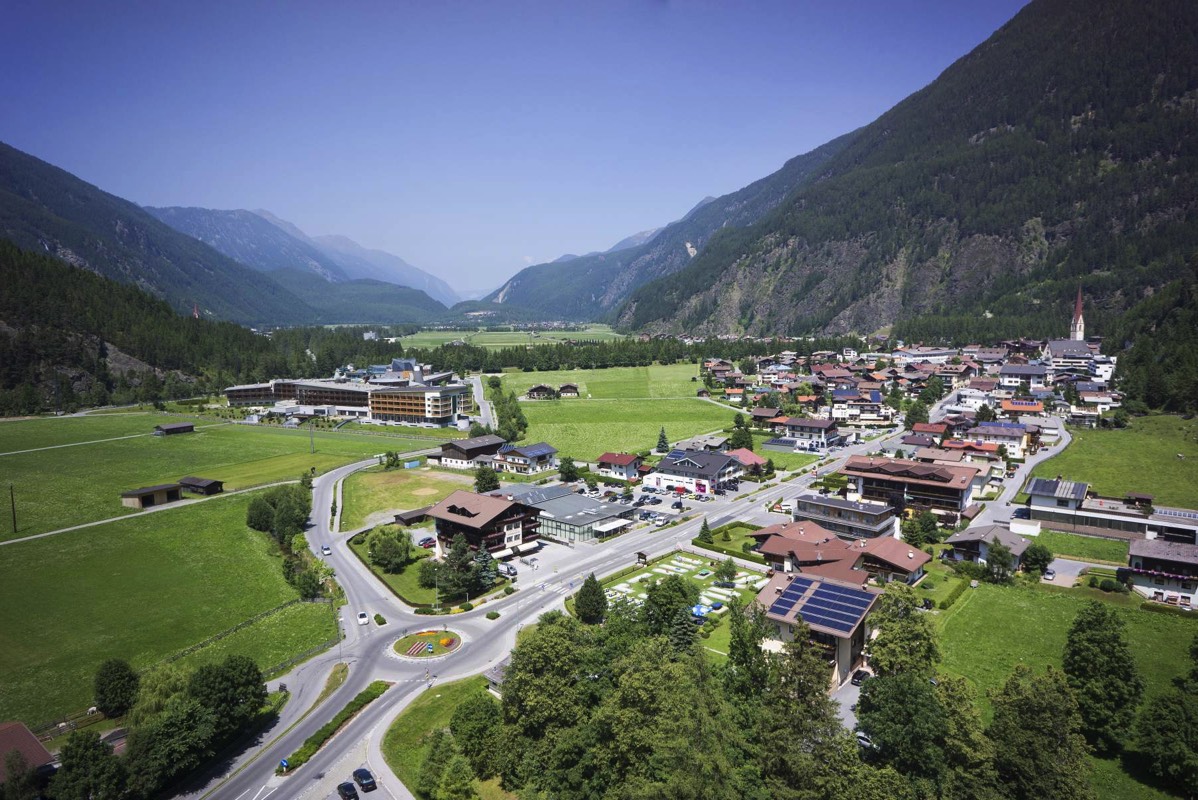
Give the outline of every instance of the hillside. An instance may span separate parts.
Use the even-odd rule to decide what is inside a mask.
[[[316,247],[252,212],[244,210],[221,210],[185,207],[145,208],[147,212],[176,230],[199,240],[240,263],[263,272],[289,268],[309,270],[328,281],[340,281],[349,279],[339,264]]]
[[[1116,317],[1172,283],[1192,281],[1194,253],[1198,252],[1198,58],[1198,4],[1176,0],[1141,3],[1128,0],[1034,0],[984,43],[860,132],[822,167],[820,180],[807,183],[757,225],[716,235],[683,272],[639,288],[619,312],[624,327],[708,333],[871,332],[894,322],[896,335],[952,339],[975,335],[1064,334],[1071,300],[1080,283],[1086,295],[1088,330],[1111,335]],[[1136,319],[1164,316],[1158,307]],[[1175,288],[1168,297],[1193,296]]]
[[[24,248],[48,253],[63,261],[142,288],[166,300],[176,310],[190,312],[196,304],[204,316],[247,323],[300,323],[314,318],[314,312],[293,295],[277,286],[264,276],[164,224],[133,203],[107,193],[54,166],[0,142],[0,236]]]
[[[316,274],[302,269],[282,269],[267,274],[270,278],[318,311],[318,323],[323,324],[346,323],[383,324],[432,322],[440,319],[446,312],[445,306],[430,297],[422,291],[381,281],[362,279],[336,283],[329,283]]]
[[[825,163],[852,141],[854,134],[848,134],[789,161],[778,171],[735,192],[713,200],[704,200],[679,221],[670,224],[639,246],[576,258],[565,262],[536,265],[521,271],[484,300],[535,310],[561,318],[594,319],[609,315],[640,285],[683,269],[716,232],[725,227],[739,227],[752,224],[775,207],[796,188],[822,174]]]

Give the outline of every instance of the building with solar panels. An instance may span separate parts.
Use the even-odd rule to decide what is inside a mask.
[[[505,472],[528,475],[551,471],[557,468],[556,449],[544,442],[521,446],[503,445],[492,459],[492,466],[498,472]]]
[[[812,641],[823,648],[834,671],[833,678],[836,685],[842,684],[861,663],[865,644],[868,639],[868,618],[880,594],[864,588],[817,576],[798,573],[776,573],[759,593],[756,601],[766,609],[766,616],[772,625],[775,638],[783,642],[793,641],[801,621],[807,624]]]
[[[1093,492],[1087,483],[1056,479],[1034,478],[1027,485],[1029,517],[1052,529],[1102,537],[1129,540],[1145,538],[1190,544],[1198,543],[1198,510],[1153,506],[1153,495],[1129,493],[1122,498],[1102,497]]]

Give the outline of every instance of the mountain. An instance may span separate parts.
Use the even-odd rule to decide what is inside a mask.
[[[681,219],[663,228],[643,243],[629,248],[584,256],[562,263],[541,264],[524,269],[485,299],[492,302],[519,306],[569,319],[597,319],[613,313],[635,289],[648,282],[683,269],[714,234],[723,228],[749,225],[762,217],[799,186],[819,176],[825,163],[852,141],[854,134],[847,134],[808,153],[791,159],[778,171],[731,194],[701,202]]]
[[[257,209],[252,212],[297,240],[306,243],[317,250],[349,279],[363,278],[386,282],[421,290],[447,306],[457,302],[460,298],[446,282],[408,263],[401,258],[385,251],[365,248],[348,237],[332,235],[310,237],[293,224],[277,217],[268,211]]]
[[[217,210],[201,208],[167,207],[160,208],[146,207],[147,212],[176,230],[200,240],[227,256],[245,265],[264,272],[288,268],[308,269],[328,281],[348,281],[348,276],[336,261],[308,242],[289,233],[281,226],[272,223],[256,213],[244,210]]]
[[[303,269],[288,268],[268,273],[269,277],[318,311],[318,322],[324,324],[351,323],[376,324],[425,323],[439,320],[446,312],[446,307],[420,290],[371,279],[359,279],[331,284],[313,272]]]
[[[195,304],[205,316],[247,323],[301,323],[315,318],[314,310],[258,272],[169,227],[133,203],[107,193],[65,171],[0,142],[0,237],[27,249],[48,253],[66,262],[123,282],[133,284],[167,301],[175,309],[190,313]]]
[[[1198,5],[1186,0],[1033,0],[986,41],[857,134],[820,167],[820,179],[806,183],[754,226],[717,234],[683,271],[637,289],[618,313],[623,327],[696,333],[872,332],[893,323],[896,336],[948,339],[987,335],[1064,335],[1076,287],[1083,285],[1091,330],[1113,333],[1116,318],[1167,288],[1170,298],[1193,297],[1176,285],[1190,281],[1198,242]],[[1163,308],[1136,318],[1159,318]]]

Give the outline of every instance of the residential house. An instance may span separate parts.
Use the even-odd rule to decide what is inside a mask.
[[[1045,386],[1048,382],[1048,368],[1042,364],[1031,364],[1025,365],[1007,364],[999,369],[999,381],[1001,386],[1012,391],[1018,390],[1021,386],[1026,384],[1028,388],[1036,388]]]
[[[538,548],[539,510],[525,504],[492,496],[458,490],[428,509],[427,515],[434,520],[436,531],[436,556],[442,557],[457,534],[462,533],[473,550],[484,548],[499,559],[517,553],[529,552]]]
[[[516,446],[505,443],[492,458],[492,466],[498,472],[506,472],[524,475],[530,475],[554,470],[557,466],[556,449],[545,442]]]
[[[606,452],[597,459],[597,471],[599,475],[630,481],[635,481],[638,477],[638,470],[644,460],[639,456],[634,454]]]
[[[999,408],[1000,415],[1011,420],[1017,420],[1021,416],[1027,415],[1032,416],[1042,416],[1044,412],[1044,403],[1037,400],[1008,399],[1001,401]]]
[[[555,399],[557,396],[557,392],[553,387],[543,384],[539,384],[531,387],[526,391],[526,397],[530,400],[534,400]]]
[[[743,467],[744,473],[749,474],[758,475],[764,471],[768,460],[756,454],[752,451],[746,448],[741,448],[728,451],[727,454],[737,460]]]
[[[483,462],[490,463],[491,457],[497,454],[506,441],[500,436],[490,434],[466,439],[448,441],[442,444],[440,455],[436,458],[442,466],[454,469],[473,469]]]
[[[944,541],[951,546],[951,558],[960,561],[969,561],[984,564],[988,561],[990,548],[996,543],[1000,543],[1008,548],[1014,557],[1016,570],[1020,566],[1022,557],[1027,548],[1031,544],[1031,540],[1014,533],[1007,527],[998,525],[982,525],[955,532]]]
[[[773,408],[759,408],[753,408],[750,412],[750,420],[753,425],[760,427],[766,427],[768,422],[779,415],[779,409]]]
[[[897,511],[889,503],[856,499],[851,500],[834,494],[804,494],[795,499],[792,515],[796,521],[812,521],[842,538],[856,539],[885,537],[896,538],[900,537],[900,525]]]
[[[576,398],[580,396],[579,388],[577,384],[569,383],[564,383],[559,388],[558,393],[561,398]]]
[[[1006,422],[989,422],[982,423],[967,431],[963,438],[971,441],[1005,446],[1008,458],[1018,460],[1026,457],[1029,440],[1027,427],[1018,423]]]
[[[947,434],[948,428],[947,424],[940,422],[928,422],[926,423],[915,423],[912,427],[912,433],[917,434],[921,434],[933,437],[937,442]]]
[[[1187,608],[1193,608],[1195,589],[1198,584],[1198,545],[1157,539],[1137,539],[1130,542],[1127,575],[1133,589],[1138,593],[1150,599]]]
[[[729,437],[721,434],[708,434],[694,437],[678,443],[678,450],[702,451],[711,452],[725,452],[728,448]]]
[[[39,780],[43,780],[54,771],[53,764],[55,760],[42,743],[23,722],[13,722],[0,723],[0,786],[4,786],[10,777],[7,771],[8,756],[13,753],[19,753],[23,758],[25,765],[37,773]],[[11,787],[14,791],[13,796],[19,794],[15,785]],[[40,792],[35,791],[33,796],[41,796]]]
[[[703,494],[713,493],[739,480],[743,473],[743,468],[740,462],[725,453],[675,450],[665,457],[643,481],[643,485],[659,490],[693,492]]]
[[[888,503],[895,508],[932,511],[953,521],[970,505],[975,488],[979,483],[980,470],[973,467],[932,465],[909,460],[853,455],[839,472],[847,477],[856,494],[865,499]]]
[[[858,585],[872,578],[881,584],[896,580],[912,585],[924,576],[924,568],[931,558],[928,554],[896,538],[882,537],[843,540],[816,523],[809,521],[793,521],[765,527],[751,534],[759,543],[756,550],[772,569],[781,572],[801,572]]]
[[[840,443],[843,439],[835,420],[791,417],[777,417],[770,421],[775,431],[793,442],[783,444],[792,449],[807,449],[816,448],[823,449]]]

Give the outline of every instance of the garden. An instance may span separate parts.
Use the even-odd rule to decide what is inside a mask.
[[[354,530],[370,523],[372,517],[382,512],[410,510],[437,503],[456,489],[469,489],[471,481],[465,478],[457,478],[425,468],[385,470],[382,466],[356,472],[346,478],[342,485],[341,529]]]
[[[423,659],[447,655],[457,651],[461,645],[461,638],[460,634],[446,630],[428,630],[404,636],[394,643],[393,648],[395,653],[406,658]]]

